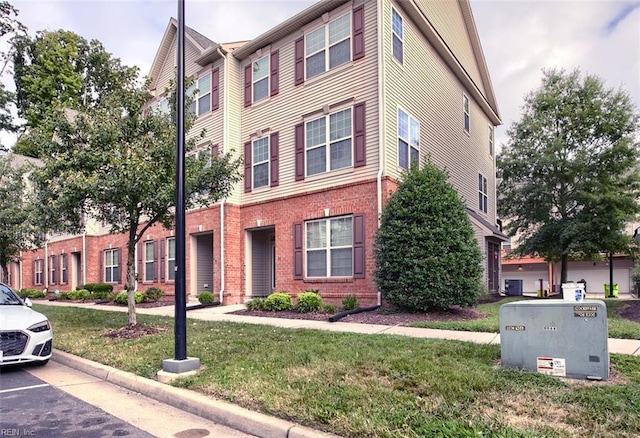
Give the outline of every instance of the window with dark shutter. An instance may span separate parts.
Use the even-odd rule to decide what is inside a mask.
[[[153,272],[153,281],[156,282],[158,281],[158,268],[157,270],[158,262],[158,242],[154,240],[153,245],[153,267],[154,265]]]
[[[211,102],[211,107],[212,111],[219,109],[219,69],[215,69],[212,73],[211,96],[212,101]]]
[[[252,143],[247,141],[244,145],[244,172],[245,192],[251,192],[252,188],[252,182],[251,175],[252,171],[251,154]]]
[[[279,146],[279,135],[277,132],[271,134],[270,139],[270,186],[275,187],[279,185]]]
[[[360,167],[366,165],[366,153],[365,130],[366,120],[365,103],[361,103],[354,106],[354,167]]]
[[[304,37],[299,37],[295,42],[295,85],[298,85],[304,83]]]
[[[304,136],[304,124],[298,124],[295,128],[295,181],[304,180],[305,176],[305,163],[304,157],[305,153]]]
[[[294,245],[294,279],[303,279],[303,222],[298,222],[294,224],[294,239],[293,237]]]
[[[365,229],[364,214],[358,214],[353,216],[353,278],[365,278]]]
[[[279,90],[279,51],[277,50],[271,53],[270,66],[270,95],[273,96],[278,94]]]
[[[365,52],[364,45],[364,5],[361,5],[353,10],[353,61],[364,57]]]
[[[122,267],[122,248],[119,248],[115,251],[117,251],[117,271],[118,269],[117,276],[117,281],[118,283],[122,283],[123,270]]]
[[[99,252],[99,281],[104,283],[105,279],[104,262],[105,258],[105,252],[104,250]]]
[[[146,280],[143,273],[143,262],[144,252],[143,245],[144,244],[140,243],[137,246],[137,269],[138,279],[141,281]]]
[[[248,64],[250,65],[245,66],[244,73],[244,106],[247,107],[251,105],[252,101],[252,64]]]
[[[160,239],[160,255],[159,272],[159,276],[160,282],[164,282],[165,280],[165,274],[166,252],[166,239],[162,238],[164,239]]]

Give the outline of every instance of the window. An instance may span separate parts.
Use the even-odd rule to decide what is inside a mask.
[[[145,254],[144,257],[144,281],[150,282],[155,280],[154,269],[155,268],[154,261],[154,241],[148,241],[150,242],[145,242],[144,247]]]
[[[107,283],[114,283],[119,282],[120,278],[119,261],[119,249],[108,249],[104,251],[104,281]]]
[[[493,157],[494,151],[494,127],[490,125],[488,128],[489,142],[489,154],[492,158]]]
[[[170,114],[169,101],[167,98],[164,98],[159,101],[151,105],[151,109],[160,113],[161,114]]]
[[[67,284],[68,282],[68,277],[67,258],[67,254],[61,254],[59,258],[60,260],[60,284]]]
[[[328,24],[305,35],[305,62],[306,78],[308,79],[318,75],[328,70],[343,64],[351,60],[351,14],[347,13],[328,23]]]
[[[254,62],[252,67],[253,77],[252,81],[253,97],[253,103],[267,97],[269,94],[269,56],[267,55]]]
[[[56,260],[56,257],[57,256],[53,255],[49,257],[49,283],[52,284],[56,284],[57,282]]]
[[[167,281],[175,281],[175,266],[176,261],[175,246],[175,238],[168,238],[166,242],[167,242]]]
[[[353,273],[353,244],[352,217],[340,217],[338,218],[310,221],[306,223],[306,255],[307,277],[351,277]]]
[[[208,112],[211,111],[211,73],[208,73],[197,79],[186,91],[186,95],[193,97],[193,100],[189,106],[189,110],[199,116]]]
[[[463,103],[464,125],[464,130],[468,133],[470,130],[470,107],[469,98],[465,95],[463,95]]]
[[[398,107],[398,163],[400,167],[407,169],[410,167],[410,164],[419,164],[419,149],[420,127],[419,122],[404,111]]]
[[[42,285],[43,283],[43,260],[41,259],[39,260],[35,260],[34,265],[34,281],[35,285]]]
[[[482,212],[487,213],[488,209],[488,179],[481,174],[479,174],[479,210]]]
[[[252,141],[252,174],[253,188],[257,188],[267,186],[269,185],[269,137],[266,136]]]
[[[352,162],[352,127],[351,110],[350,108],[305,123],[305,136],[306,174],[308,176],[351,166]]]
[[[392,51],[394,58],[402,64],[403,62],[403,19],[396,9],[392,8],[392,15],[391,19],[392,23]]]

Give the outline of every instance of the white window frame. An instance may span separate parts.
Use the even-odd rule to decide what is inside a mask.
[[[50,284],[57,284],[58,277],[57,279],[56,265],[55,262],[57,258],[55,255],[50,255],[52,256],[49,256],[49,271]]]
[[[176,251],[175,245],[176,241],[174,236],[166,239],[166,256],[167,270],[166,281],[175,281],[175,266],[176,258],[175,249]],[[173,245],[173,257],[171,257],[171,253],[170,249]]]
[[[39,260],[35,260],[34,268],[35,272],[35,285],[43,285],[43,265],[44,267],[43,259],[37,259]]]
[[[114,274],[117,273],[118,278],[120,274],[118,262],[119,249],[105,249],[104,252],[104,283],[116,283],[119,281]]]
[[[304,237],[305,243],[305,270],[306,278],[353,278],[353,215],[343,216],[306,221],[305,224],[305,233]],[[346,249],[350,250],[349,262],[351,266],[351,272],[346,275],[333,275],[332,268],[332,258],[335,251],[342,251]],[[351,229],[350,230],[348,244],[332,244],[332,230],[331,223],[339,221],[344,221],[349,220]],[[315,252],[318,253],[325,251],[325,275],[311,275],[310,272],[312,265],[310,254]],[[310,230],[310,225],[315,224],[320,224],[325,223],[324,233],[319,234],[320,241],[315,244],[311,241]]]
[[[495,133],[495,129],[494,126],[490,125],[488,126],[489,144],[489,154],[492,158],[494,155]]]
[[[68,275],[67,262],[68,262],[67,258],[67,254],[66,253],[64,254],[60,254],[59,258],[60,274],[60,284],[67,284],[68,282]]]
[[[397,124],[398,166],[405,169],[410,168],[412,161],[412,151],[415,155],[415,164],[419,166],[420,160],[420,122],[409,113],[399,106],[397,112]],[[407,158],[406,166],[402,164],[400,151],[401,143],[407,148],[406,154]],[[401,132],[401,118],[403,114],[406,115],[407,119],[406,136]],[[412,136],[412,131],[418,131],[413,134]]]
[[[470,131],[470,100],[468,96],[464,94],[463,95],[463,128],[465,132],[469,133]]]
[[[198,116],[211,112],[211,78],[212,72],[208,70],[208,72],[200,76],[194,80],[193,84],[190,85],[186,91],[186,94],[192,96],[193,100],[189,106],[188,110],[194,113]],[[208,109],[204,109],[200,108],[200,102],[204,97],[208,97]],[[208,92],[203,93],[199,86],[203,80],[207,79],[204,83],[208,84]]]
[[[391,39],[391,52],[394,59],[401,64],[403,64],[404,58],[404,19],[402,15],[396,9],[392,7],[391,16],[391,28],[392,32]],[[400,58],[397,57],[394,48],[394,43],[397,38],[401,49]],[[396,16],[399,20],[401,34],[398,34],[394,28],[394,19]]]
[[[261,57],[252,63],[252,88],[251,92],[252,98],[252,102],[257,102],[261,100],[266,99],[270,94],[270,86],[269,88],[270,80],[270,53]],[[264,75],[256,79],[256,68],[258,63],[266,59],[266,71]],[[266,81],[265,95],[256,98],[256,84],[262,81]]]
[[[252,188],[255,189],[269,186],[270,180],[270,136],[265,136],[252,140],[251,145],[251,170]],[[257,179],[256,176],[256,169],[260,166],[266,166],[267,170],[267,177],[263,184],[259,185],[256,184]],[[258,143],[266,143],[266,153],[262,159],[257,159],[256,148]]]
[[[341,65],[347,64],[353,59],[352,42],[351,44],[352,34],[352,21],[351,10],[341,15],[321,26],[309,32],[304,35],[304,61],[305,79],[311,79]],[[330,54],[331,48],[349,39],[348,47],[349,49],[349,56],[347,60],[341,63],[331,67],[331,59]],[[330,27],[340,20],[347,17],[349,29],[348,34],[338,40],[331,42]],[[307,63],[308,59],[322,52],[324,51],[324,69],[311,76],[308,73]],[[312,52],[308,52],[309,45],[309,38],[312,34],[319,33],[322,28],[324,31],[324,41],[322,47]]]
[[[479,211],[486,214],[488,211],[488,180],[483,174],[479,173],[478,176],[478,183],[479,183],[478,187],[479,197],[478,196],[479,203],[478,205]]]
[[[151,105],[151,110],[156,111],[160,114],[170,114],[169,99],[165,97],[161,99],[155,103]]]
[[[347,168],[353,167],[353,146],[354,142],[353,125],[353,109],[348,107],[305,122],[304,126],[305,150],[305,176],[311,176]],[[349,139],[349,163],[343,166],[332,168],[332,147]],[[332,127],[332,117],[337,117],[338,114],[348,112],[349,123],[346,125],[340,125],[348,129],[348,134],[331,139]],[[324,170],[319,172],[311,173],[308,172],[309,164],[313,161],[309,159],[310,152],[321,148],[325,148],[325,157]],[[324,119],[324,141],[313,145],[309,143],[313,138],[309,133],[309,125]]]
[[[154,241],[144,241],[144,282],[154,282],[154,276],[153,274],[155,269],[154,256]],[[151,274],[149,277],[149,269],[151,269]]]

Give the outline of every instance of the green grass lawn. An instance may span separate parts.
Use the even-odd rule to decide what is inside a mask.
[[[487,315],[487,317],[482,319],[466,321],[427,321],[410,324],[413,326],[418,327],[466,331],[491,332],[495,333],[499,332],[499,309],[502,304],[517,301],[536,298],[518,297],[507,297],[497,302],[487,303],[478,305],[475,309],[479,312]],[[608,324],[609,338],[634,339],[640,339],[640,324],[620,317],[616,314],[616,310],[625,305],[625,300],[614,300],[608,299],[604,301],[607,307]]]
[[[178,385],[259,411],[348,437],[574,437],[578,436],[633,437],[640,435],[640,423],[637,418],[640,407],[640,357],[611,355],[617,379],[607,383],[564,380],[530,372],[502,369],[497,366],[500,356],[500,346],[384,335],[347,334],[312,330],[296,330],[257,325],[199,321],[189,319],[187,333],[188,355],[200,358],[202,366],[197,375],[176,381]],[[173,318],[138,315],[138,322],[168,329],[162,333],[132,340],[112,339],[103,336],[107,331],[127,325],[126,313],[67,307],[36,306],[35,308],[49,317],[54,327],[55,347],[73,354],[150,378],[161,368],[161,360],[174,357]]]

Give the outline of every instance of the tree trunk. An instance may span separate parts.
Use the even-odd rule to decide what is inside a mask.
[[[568,254],[562,254],[561,259],[561,265],[560,288],[560,295],[563,300],[564,298],[562,288],[562,284],[566,283],[567,281]]]
[[[127,274],[126,287],[128,298],[128,325],[137,325],[137,319],[135,303],[135,248],[136,244],[135,235],[135,230],[130,231],[129,240],[127,246]]]
[[[2,282],[6,283],[7,285],[9,282],[8,270],[8,266],[7,264],[3,264],[2,267]]]

